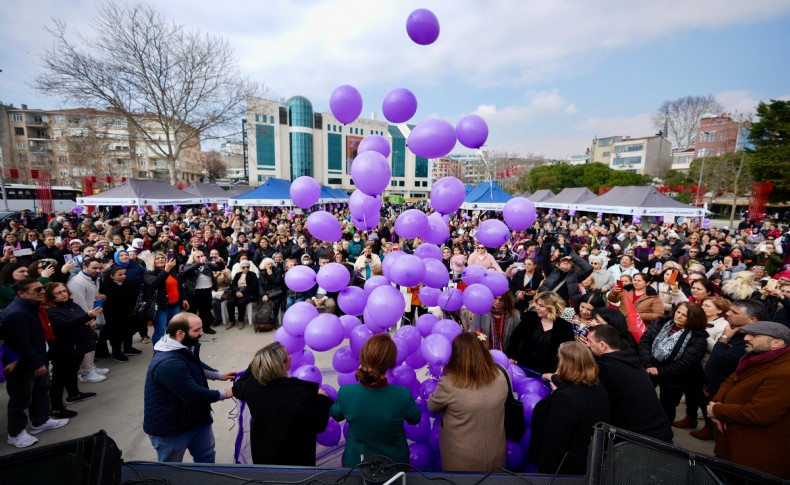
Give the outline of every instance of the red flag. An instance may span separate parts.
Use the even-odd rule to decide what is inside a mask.
[[[629,331],[631,332],[637,342],[639,342],[645,330],[645,326],[641,316],[636,310],[633,301],[627,292],[621,292],[621,304],[625,303],[627,312],[626,317]]]

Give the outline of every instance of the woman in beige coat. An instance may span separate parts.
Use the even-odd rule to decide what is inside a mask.
[[[468,472],[487,472],[498,467],[505,467],[506,453],[506,441],[504,425],[504,405],[509,389],[502,370],[495,364],[486,344],[470,333],[461,333],[453,339],[452,354],[436,389],[428,401],[428,408],[433,413],[442,413],[442,425],[440,433],[440,447],[443,471]]]

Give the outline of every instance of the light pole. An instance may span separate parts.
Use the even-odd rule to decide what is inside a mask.
[[[701,193],[702,186],[702,182],[706,157],[708,148],[702,148],[704,149],[701,165],[699,178],[698,183],[698,204],[701,206],[703,203],[703,195],[705,195]],[[707,136],[716,132],[703,131],[702,134]]]

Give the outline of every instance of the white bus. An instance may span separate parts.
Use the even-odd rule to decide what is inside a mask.
[[[34,211],[41,208],[41,201],[37,199],[39,186],[33,185],[10,183],[12,184],[5,184],[5,191],[7,198],[7,206],[9,210],[14,211],[27,210]],[[82,196],[82,190],[64,186],[50,186],[52,198],[51,210],[64,212],[69,211],[73,208],[76,202],[76,198]],[[0,210],[4,210],[5,206],[2,193],[0,190]]]

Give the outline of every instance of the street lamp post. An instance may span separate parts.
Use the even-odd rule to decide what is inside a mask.
[[[698,183],[698,204],[701,206],[703,202],[703,194],[701,193],[702,185],[703,174],[704,172],[705,160],[707,156],[707,148],[704,148],[700,172]],[[716,132],[703,131],[702,134],[707,136]]]

